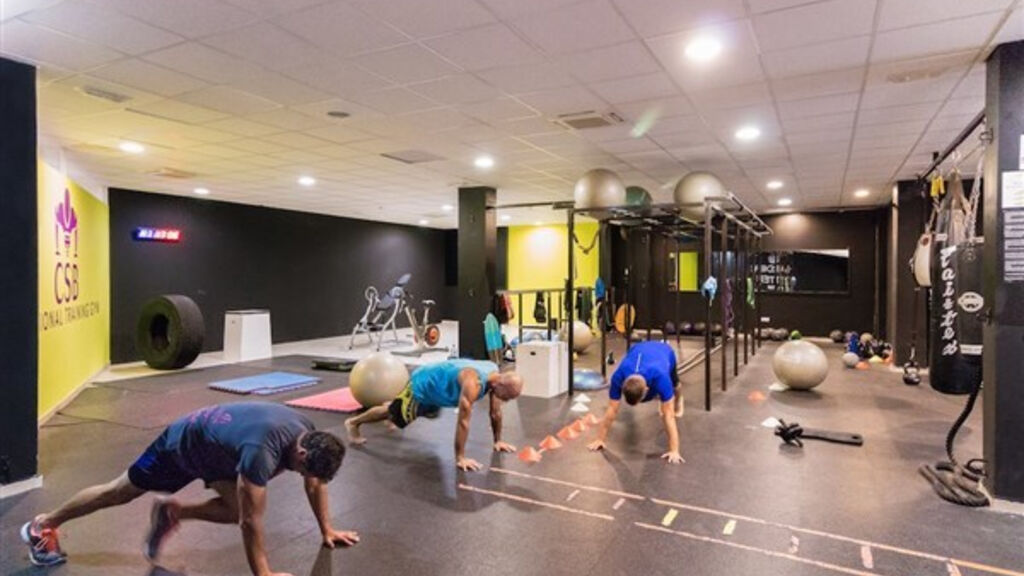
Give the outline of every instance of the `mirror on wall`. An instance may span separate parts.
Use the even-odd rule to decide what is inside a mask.
[[[827,294],[847,294],[850,290],[850,249],[798,249],[800,250],[764,251],[756,268],[761,293],[799,294],[804,293]]]

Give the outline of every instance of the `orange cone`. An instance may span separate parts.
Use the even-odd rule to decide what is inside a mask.
[[[590,425],[596,425],[600,423],[600,421],[595,415],[591,414],[587,414],[583,421]]]
[[[748,393],[748,401],[754,403],[758,403],[763,402],[766,398],[764,394],[760,390],[756,390]]]
[[[579,433],[570,426],[566,426],[557,433],[557,437],[563,440],[571,440],[575,439],[579,437]]]
[[[524,462],[533,463],[539,462],[543,459],[541,453],[531,446],[528,446],[520,451],[518,454],[518,458]]]
[[[543,449],[548,450],[553,450],[562,447],[562,443],[557,439],[553,436],[549,435],[538,445]]]
[[[870,369],[870,365],[868,362],[862,361],[856,365],[856,369],[861,370],[866,370]]]
[[[574,421],[571,427],[574,430],[579,433],[585,432],[588,428],[587,424],[581,419],[577,419],[579,420]]]

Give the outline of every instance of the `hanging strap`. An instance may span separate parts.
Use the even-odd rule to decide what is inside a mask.
[[[979,200],[981,193],[981,188],[982,174],[986,152],[986,147],[984,144],[982,147],[974,177],[966,223],[966,236],[968,241],[972,241],[977,238],[976,231],[976,223]]]

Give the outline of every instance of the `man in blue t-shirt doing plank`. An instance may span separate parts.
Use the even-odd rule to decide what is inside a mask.
[[[656,399],[661,403],[659,409],[668,439],[668,451],[661,456],[674,465],[683,462],[679,449],[679,435],[675,418],[682,415],[683,403],[676,367],[675,351],[666,343],[649,341],[633,345],[612,376],[609,391],[609,405],[599,427],[598,438],[589,444],[588,448],[593,451],[605,449],[605,442],[611,427],[617,416],[623,398],[631,406]]]
[[[497,452],[515,452],[515,447],[501,440],[502,428],[502,404],[519,396],[522,390],[522,378],[515,372],[500,372],[493,362],[462,359],[454,359],[421,366],[412,373],[409,383],[393,401],[371,408],[359,416],[348,419],[345,423],[351,444],[356,445],[364,443],[367,439],[360,434],[360,426],[367,423],[389,420],[397,427],[404,428],[418,417],[433,413],[443,407],[458,407],[459,411],[455,437],[455,453],[456,465],[460,470],[471,471],[480,470],[480,463],[464,455],[474,403],[485,396],[490,396],[490,417],[494,440],[493,449]]]
[[[167,537],[185,520],[202,520],[215,523],[240,525],[247,558],[253,574],[257,576],[287,576],[271,572],[264,543],[263,517],[267,502],[266,487],[269,480],[285,470],[295,471],[303,476],[308,499],[319,526],[324,545],[332,549],[337,544],[352,545],[360,541],[357,532],[333,530],[330,522],[327,485],[341,465],[345,454],[344,443],[333,434],[315,430],[313,423],[300,413],[279,404],[247,402],[212,406],[196,411],[170,424],[125,473],[109,483],[84,489],[54,511],[39,515],[21,528],[21,536],[30,548],[30,561],[45,566],[63,563],[67,559],[59,546],[57,528],[66,522],[103,509],[128,503],[147,492],[175,493],[199,478],[218,495],[201,503],[184,503],[168,498],[158,499],[153,505],[149,532],[144,545],[144,555],[153,562]]]

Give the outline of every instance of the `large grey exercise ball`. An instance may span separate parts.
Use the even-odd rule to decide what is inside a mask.
[[[781,345],[775,352],[772,363],[774,373],[781,383],[794,390],[809,390],[821,384],[825,379],[830,368],[825,353],[816,345],[806,340],[791,340]]]
[[[574,201],[576,209],[587,209],[617,207],[627,205],[626,187],[621,179],[616,173],[606,169],[597,168],[586,172],[576,183],[574,193]]]
[[[680,179],[674,190],[674,201],[680,208],[681,215],[694,221],[703,221],[705,214],[703,205],[697,206],[683,206],[689,204],[700,204],[708,197],[721,196],[725,195],[725,187],[719,178],[710,172],[702,171],[695,171],[687,174]]]

